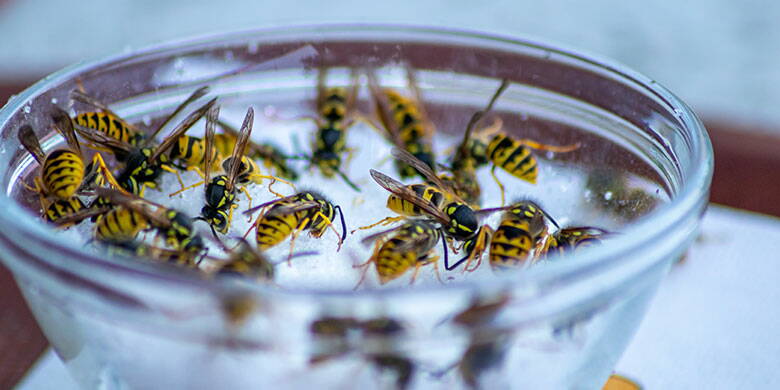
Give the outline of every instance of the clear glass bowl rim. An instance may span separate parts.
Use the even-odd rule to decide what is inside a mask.
[[[213,34],[173,41],[73,65],[51,74],[10,99],[0,111],[0,127],[5,126],[13,114],[33,98],[73,76],[88,70],[138,57],[164,53],[202,45],[216,45],[222,42],[262,42],[287,37],[311,37],[317,40],[341,39],[369,34],[373,37],[397,38],[402,35],[412,36],[430,43],[436,42],[436,37],[455,39],[466,48],[479,43],[508,45],[541,50],[583,65],[593,66],[658,98],[677,114],[677,118],[689,135],[691,143],[691,165],[688,172],[684,172],[684,184],[670,201],[649,215],[628,226],[618,238],[605,245],[594,248],[577,255],[576,261],[559,262],[542,267],[497,275],[495,280],[466,281],[410,289],[402,286],[374,290],[370,289],[362,291],[309,289],[280,290],[258,284],[252,287],[259,293],[272,295],[287,294],[310,296],[357,296],[424,293],[429,290],[496,288],[498,284],[515,285],[545,284],[559,280],[576,279],[579,274],[590,274],[605,269],[616,262],[629,261],[631,252],[662,238],[665,232],[700,210],[697,206],[708,196],[713,169],[712,147],[703,124],[691,109],[671,92],[652,79],[610,59],[527,38],[502,36],[490,33],[446,28],[404,25],[329,24],[262,28],[233,32]],[[137,262],[108,262],[96,255],[81,251],[77,246],[56,235],[3,192],[0,196],[0,203],[6,206],[0,216],[0,231],[10,228],[17,229],[27,237],[59,251],[85,266],[100,268],[115,274],[145,279],[149,282],[219,291],[221,283],[161,269]]]

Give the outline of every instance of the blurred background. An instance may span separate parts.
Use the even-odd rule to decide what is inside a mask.
[[[716,167],[711,199],[715,202],[744,209],[780,216],[780,76],[780,2],[759,1],[695,0],[684,2],[630,2],[614,0],[524,2],[515,0],[498,0],[482,6],[478,2],[452,0],[368,2],[303,0],[282,2],[240,0],[226,4],[201,0],[178,1],[122,0],[118,1],[0,0],[0,97],[0,104],[41,77],[68,65],[184,37],[267,26],[337,22],[404,23],[486,31],[502,35],[538,38],[617,60],[657,80],[689,103],[704,121],[710,131],[716,156]],[[24,373],[46,344],[18,296],[8,273],[0,269],[0,328],[17,337],[0,339],[0,388],[9,388]],[[20,351],[13,355],[4,351]]]

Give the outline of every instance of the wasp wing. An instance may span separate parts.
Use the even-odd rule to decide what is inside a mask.
[[[84,209],[78,211],[58,219],[53,223],[58,226],[63,226],[68,225],[73,223],[77,223],[85,219],[98,215],[104,214],[111,210],[111,207],[103,206],[105,207],[95,207]]]
[[[173,146],[180,136],[184,134],[188,130],[209,111],[216,102],[217,98],[214,98],[186,117],[183,121],[179,123],[154,151],[148,159],[147,162],[155,162],[164,153]],[[150,136],[147,140],[148,142],[152,142],[153,138]]]
[[[378,171],[371,169],[370,173],[372,177],[377,183],[388,191],[401,198],[412,203],[417,206],[427,214],[434,218],[439,222],[445,225],[449,225],[450,218],[442,211],[418,195],[411,189],[394,179]]]
[[[164,216],[164,211],[167,210],[164,206],[129,193],[110,188],[100,187],[96,189],[96,194],[101,197],[108,199],[112,204],[125,207],[142,215],[151,221],[153,225],[163,227],[171,227],[172,221]],[[154,208],[154,210],[150,209],[150,206]]]
[[[38,138],[30,125],[24,125],[19,128],[18,133],[18,137],[19,141],[24,147],[35,159],[39,165],[43,165],[44,161],[46,157],[43,151]]]
[[[201,97],[206,95],[209,91],[209,86],[204,86],[194,91],[188,98],[176,107],[172,113],[165,118],[163,122],[159,124],[157,128],[152,132],[149,135],[147,139],[153,140],[166,125],[187,106]]]
[[[404,149],[398,148],[393,148],[391,152],[393,157],[411,166],[423,175],[430,182],[435,186],[446,192],[452,198],[461,203],[468,204],[464,200],[457,196],[454,188],[448,183],[443,182],[432,170],[429,166]]]
[[[393,119],[393,115],[390,108],[391,106],[386,94],[380,86],[373,71],[367,72],[368,86],[374,101],[374,108],[381,122],[383,127],[387,130],[390,141],[399,148],[402,148],[404,145],[400,137],[400,130]]]
[[[231,163],[228,172],[228,182],[226,186],[228,191],[232,191],[239,173],[242,162],[242,157],[244,156],[249,139],[252,131],[254,119],[254,111],[252,107],[249,107],[248,109],[237,140],[234,146],[231,156]]]
[[[135,150],[135,147],[130,144],[109,136],[106,134],[94,129],[76,124],[74,124],[74,128],[77,133],[91,143],[99,147],[107,148],[116,155],[126,155]]]
[[[53,121],[53,126],[57,132],[63,136],[71,149],[77,154],[81,155],[81,148],[75,133],[72,120],[68,113],[55,105],[50,115]]]
[[[210,183],[210,172],[213,164],[213,160],[216,156],[214,149],[215,125],[219,116],[220,106],[213,106],[208,112],[206,116],[205,141],[205,156],[204,179],[206,184]]]

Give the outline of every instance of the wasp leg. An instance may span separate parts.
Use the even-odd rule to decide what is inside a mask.
[[[247,186],[238,186],[239,191],[244,193],[248,200],[248,208],[251,209],[252,207],[252,198],[246,187]],[[238,206],[234,203],[231,207],[231,209],[236,207]],[[232,209],[231,211],[231,217],[232,215]],[[250,219],[251,221],[251,216]]]
[[[470,252],[465,266],[463,272],[475,272],[481,264],[482,257],[493,234],[493,230],[489,226],[484,226],[478,231],[476,241],[473,248]],[[470,265],[476,258],[476,265],[470,268]]]
[[[398,216],[396,217],[387,217],[375,223],[366,226],[360,227],[351,231],[350,234],[355,234],[353,233],[359,230],[367,230],[380,225],[384,226],[404,219],[406,217]]]
[[[498,167],[494,164],[491,169],[491,175],[494,180],[499,187],[500,188],[501,198],[501,203],[499,207],[503,207],[505,204],[505,188],[504,186],[497,177],[495,173],[496,167]]]
[[[372,252],[372,256],[365,262],[361,264],[357,265],[353,265],[353,268],[362,268],[361,276],[356,286],[352,289],[356,291],[358,287],[364,282],[371,264],[375,263],[377,254],[379,250],[381,243],[377,241],[374,244],[374,248]]]
[[[279,198],[283,198],[285,196],[273,190],[272,187],[276,182],[276,180],[272,180],[269,184],[267,190]],[[294,190],[294,185],[293,188]]]
[[[308,219],[301,221],[301,222],[292,233],[292,235],[290,243],[290,247],[287,259],[287,263],[290,268],[292,264],[291,261],[295,245],[295,241],[300,233],[308,223]]]
[[[182,190],[185,188],[183,181],[179,172],[179,171],[166,165],[162,164],[161,163],[160,167],[162,170],[175,174],[177,178],[177,180]]]
[[[101,155],[97,153],[93,156],[92,164],[96,166],[98,170],[106,181],[114,188],[126,194],[128,193],[124,188],[119,185],[110,169],[107,166]]]
[[[427,254],[424,259],[425,260],[420,260],[418,259],[417,263],[415,265],[415,269],[413,273],[410,281],[410,285],[414,283],[421,267],[426,264],[432,263],[436,263],[438,261],[439,257],[440,256],[433,256],[435,257],[429,259]]]
[[[191,185],[183,188],[173,193],[169,194],[169,197],[172,197],[181,193],[185,191],[202,185],[206,182],[202,180]]]
[[[571,152],[580,148],[581,144],[579,143],[570,144],[570,145],[557,146],[539,143],[535,141],[528,139],[521,139],[517,141],[521,144],[533,149],[553,152],[558,153],[564,153]]]
[[[343,240],[342,236],[340,236],[333,225],[333,222],[326,216],[319,211],[315,213],[315,217],[319,216],[321,218],[326,221],[327,225],[326,226],[332,230],[337,236],[339,240],[338,245],[337,251],[340,251],[341,245],[342,247]],[[315,235],[315,237],[319,238],[322,234],[321,232],[320,235]]]
[[[549,249],[553,242],[551,235],[546,235],[544,239],[540,240],[535,246],[534,250],[534,254],[531,260],[531,264],[534,264],[547,255]]]

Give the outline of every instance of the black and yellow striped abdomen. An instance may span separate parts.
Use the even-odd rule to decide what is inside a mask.
[[[276,212],[282,208],[293,206],[289,203],[285,202],[280,202],[275,205],[256,221],[256,240],[259,250],[265,250],[274,246],[285,240],[293,231],[299,227],[310,211],[300,211],[292,213],[288,213]]]
[[[200,170],[205,168],[204,164],[206,155],[205,150],[205,141],[197,137],[183,135],[178,138],[176,144],[171,150],[170,159],[179,161],[188,167],[198,167]],[[216,157],[211,161],[219,160],[219,153],[217,148],[215,148],[212,153]]]
[[[319,115],[323,118],[330,122],[337,122],[345,119],[347,112],[347,92],[345,88],[341,87],[332,87],[326,89],[323,97],[318,106]]]
[[[125,122],[121,119],[111,114],[100,112],[86,112],[76,115],[74,120],[78,125],[100,131],[110,137],[135,146],[144,137],[138,134]]]
[[[504,217],[499,226],[494,233],[489,246],[489,258],[492,268],[513,267],[522,264],[528,257],[537,240],[530,233],[531,228],[529,220]]]
[[[412,203],[397,196],[398,195],[390,194],[387,200],[387,208],[401,215],[408,216],[421,216],[426,214],[417,206]],[[438,209],[440,209],[445,198],[443,193],[435,187],[424,184],[412,184],[407,187],[413,191],[420,197],[430,203]]]
[[[538,171],[536,158],[532,155],[530,149],[524,146],[519,142],[504,134],[496,134],[488,144],[486,153],[489,159],[497,166],[503,169],[512,175],[518,178],[529,182],[535,184],[537,179]]]
[[[101,241],[110,242],[124,242],[134,240],[138,233],[150,227],[148,220],[142,214],[123,207],[119,206],[100,216],[95,225],[95,238]]]
[[[45,219],[50,222],[55,222],[64,217],[72,215],[78,211],[84,209],[85,205],[79,198],[74,196],[66,199],[58,199],[49,204],[45,211]]]
[[[46,193],[55,196],[60,199],[66,199],[73,196],[83,181],[84,175],[84,164],[79,154],[63,149],[58,149],[47,155],[43,165],[41,175]]]
[[[395,248],[404,241],[402,237],[396,237],[389,240],[383,244],[376,255],[375,265],[381,283],[386,283],[401,276],[410,268],[415,265],[419,254],[414,250],[399,251]]]
[[[379,277],[380,283],[384,284],[401,276],[407,271],[419,263],[428,263],[430,259],[430,252],[439,239],[440,232],[428,223],[420,221],[414,221],[404,225],[381,245],[373,256],[373,260]],[[409,241],[414,241],[414,245],[408,245]]]

